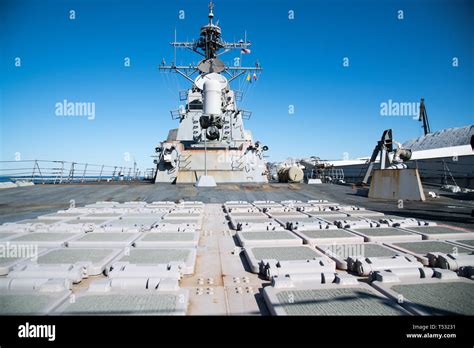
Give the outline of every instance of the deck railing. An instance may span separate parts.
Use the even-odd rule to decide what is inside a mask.
[[[103,165],[87,163],[63,161],[33,160],[21,160],[17,161],[0,161],[0,182],[25,180],[37,183],[50,183],[54,184],[65,183],[106,182],[117,181],[136,181],[151,180],[154,175],[154,169],[149,169],[142,171],[135,167],[117,166]]]

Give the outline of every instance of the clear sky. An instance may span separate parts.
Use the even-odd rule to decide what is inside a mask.
[[[402,142],[422,134],[421,124],[410,117],[380,116],[380,103],[390,100],[401,102],[418,102],[421,97],[425,99],[432,130],[474,124],[474,2],[467,0],[400,1],[378,0],[353,1],[255,0],[215,0],[215,19],[219,19],[225,41],[240,40],[245,29],[252,44],[252,53],[244,56],[244,64],[253,64],[258,58],[264,70],[245,97],[242,107],[253,111],[252,119],[246,123],[256,139],[269,146],[270,161],[314,155],[327,159],[340,159],[345,151],[352,158],[369,155],[384,129],[392,127],[396,139]],[[178,0],[168,1],[146,0],[63,0],[0,0],[0,85],[1,91],[0,110],[1,160],[13,160],[18,151],[23,159],[63,160],[116,165],[132,165],[124,160],[124,152],[135,158],[140,168],[152,167],[153,148],[178,124],[169,117],[169,110],[180,106],[177,90],[188,87],[188,83],[179,77],[157,72],[157,67],[163,58],[169,63],[173,58],[173,50],[169,45],[176,27],[179,40],[198,38],[200,26],[207,22],[207,0]],[[95,119],[89,120],[85,117],[60,117],[55,114],[55,104],[64,100],[76,102],[95,102]],[[200,56],[178,52],[178,63],[198,62]],[[239,52],[228,52],[221,58],[230,63]],[[130,58],[131,67],[123,67],[126,56]],[[343,57],[349,58],[349,67],[343,67]],[[69,19],[71,9],[75,11],[75,20]],[[21,67],[15,66],[16,58],[21,58]],[[288,19],[290,10],[294,10],[294,19]],[[458,67],[453,67],[453,57],[458,59]],[[294,105],[294,114],[289,114],[289,105]],[[403,20],[398,19],[399,10],[403,10]],[[179,19],[180,10],[184,11],[185,19]]]

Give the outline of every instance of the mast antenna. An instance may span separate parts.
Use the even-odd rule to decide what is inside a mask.
[[[209,22],[212,26],[212,20],[214,16],[213,11],[214,5],[212,1],[213,0],[211,0],[209,4],[209,16],[208,14],[209,20]]]
[[[160,71],[174,71],[192,83],[194,83],[193,74],[204,74],[212,72],[218,73],[222,72],[228,75],[228,81],[229,83],[246,73],[257,72],[262,70],[259,64],[251,67],[246,67],[242,66],[242,52],[250,53],[251,42],[247,42],[247,32],[245,31],[244,36],[245,40],[240,40],[237,42],[226,42],[221,37],[221,29],[218,25],[218,20],[215,25],[213,22],[214,14],[214,2],[210,0],[209,5],[209,23],[201,27],[200,35],[199,39],[190,41],[177,42],[177,32],[176,27],[174,41],[170,43],[174,48],[174,60],[172,64],[166,65],[164,59],[159,67]],[[176,48],[183,48],[188,49],[202,56],[202,60],[196,65],[192,64],[188,65],[178,65]],[[240,62],[239,66],[226,66],[223,61],[218,58],[220,55],[235,49],[240,50]]]
[[[174,64],[176,67],[177,63],[176,50],[176,46],[174,46]],[[175,27],[174,34],[174,42],[177,42],[177,31]]]

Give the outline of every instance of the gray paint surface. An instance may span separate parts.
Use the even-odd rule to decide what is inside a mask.
[[[286,260],[303,260],[312,259],[315,257],[321,257],[318,253],[307,247],[302,247],[297,246],[293,247],[257,247],[251,248],[254,255],[257,260],[267,259]]]
[[[0,314],[20,314],[39,313],[46,308],[56,301],[56,300],[59,295],[54,293],[28,294],[0,293]]]
[[[391,289],[402,295],[407,299],[423,307],[424,310],[429,312],[433,315],[474,315],[474,282],[470,283],[453,282],[441,283],[432,284],[417,284],[395,285]]]
[[[336,289],[309,290],[291,290],[278,292],[277,295],[280,305],[288,315],[387,315],[404,315],[403,311],[395,307],[393,301],[383,298],[378,297],[372,293],[365,289],[357,288],[348,288]],[[289,302],[291,298],[293,303]]]
[[[0,266],[3,265],[7,265],[13,262],[14,261],[24,259],[23,257],[0,257]]]
[[[351,257],[389,257],[393,256],[397,254],[397,252],[378,244],[370,243],[362,243],[360,244],[339,244],[336,246],[330,246],[332,245],[325,246],[325,250],[330,250],[336,254],[343,253],[342,257],[346,258]]]
[[[457,240],[457,242],[467,245],[472,246],[474,247],[474,239],[470,240]]]
[[[195,233],[177,232],[168,233],[164,232],[159,232],[161,233],[149,233],[143,236],[140,240],[141,241],[191,241],[194,239]]]
[[[335,201],[341,204],[350,205],[357,205],[391,215],[406,217],[414,217],[420,219],[440,222],[471,229],[474,224],[474,219],[471,215],[471,211],[474,207],[470,201],[457,199],[445,192],[430,188],[441,195],[439,199],[422,202],[404,202],[404,209],[398,208],[397,202],[387,201],[372,201],[365,197],[355,195],[353,189],[349,186],[325,184],[317,185],[295,184],[225,184],[219,185],[215,188],[198,188],[191,185],[176,185],[131,184],[125,183],[119,184],[106,184],[39,185],[2,190],[0,197],[0,222],[10,222],[30,218],[68,208],[70,199],[74,199],[77,206],[81,206],[99,201],[171,201],[175,202],[181,199],[199,201],[206,203],[223,203],[230,200],[242,201],[267,200],[279,201],[288,200],[299,200],[304,201],[318,199],[325,199],[331,202]]]
[[[76,235],[71,233],[67,233],[45,232],[46,233],[40,232],[33,232],[35,233],[31,233],[11,239],[9,242],[33,242],[58,241],[65,240],[69,239],[74,236]]]
[[[397,246],[418,254],[426,255],[430,252],[453,253],[456,249],[458,253],[468,253],[472,250],[455,245],[447,243],[440,241],[423,241],[421,242],[417,242],[409,243],[411,242],[401,243],[393,243],[394,246]]]
[[[333,230],[324,230],[304,231],[300,231],[300,233],[309,237],[310,238],[329,238],[327,239],[335,238],[335,239],[339,238],[354,237],[355,235],[342,229],[335,229]]]
[[[125,255],[118,261],[125,262],[129,262],[133,264],[158,263],[168,263],[174,261],[186,261],[189,255],[190,251],[186,249],[131,249],[129,255]]]
[[[117,232],[118,233],[112,232],[103,233],[101,232],[91,232],[93,233],[88,233],[82,237],[74,241],[88,242],[92,242],[103,241],[105,242],[110,241],[124,241],[135,235],[135,233]]]
[[[111,255],[115,251],[111,249],[81,249],[77,248],[71,249],[65,248],[63,249],[53,250],[43,255],[38,257],[38,264],[54,264],[69,263],[73,264],[77,262],[85,262],[90,261],[94,263],[98,262]]]
[[[150,314],[161,315],[172,314],[176,308],[176,296],[169,294],[161,294],[151,293],[149,294],[122,294],[90,295],[78,297],[75,302],[66,307],[63,311],[63,313],[79,315],[84,314],[138,314],[145,315]]]
[[[241,232],[242,235],[245,239],[250,240],[274,240],[287,239],[291,238],[294,239],[298,239],[295,235],[290,232],[284,231],[266,231],[264,232]]]
[[[369,236],[386,236],[405,235],[413,235],[415,234],[409,232],[394,228],[365,228],[363,229],[354,229],[354,231],[362,233]]]
[[[461,231],[447,227],[437,226],[430,226],[426,227],[410,227],[409,229],[422,233],[427,234],[437,234],[456,233],[461,233],[464,231]]]

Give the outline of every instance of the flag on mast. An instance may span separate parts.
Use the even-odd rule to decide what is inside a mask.
[[[246,78],[247,81],[251,82],[251,76],[249,72]]]

